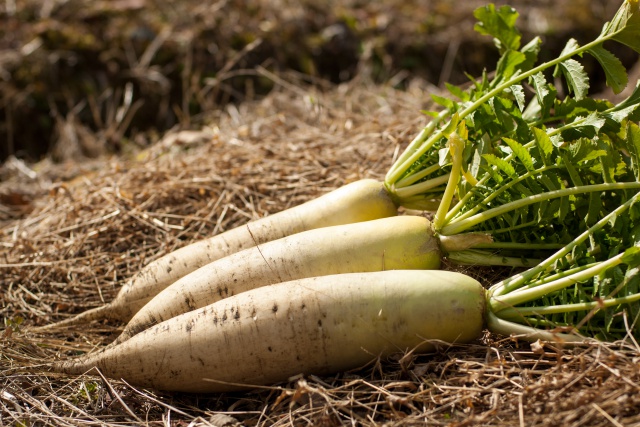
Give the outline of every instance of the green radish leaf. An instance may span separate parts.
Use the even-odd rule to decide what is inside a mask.
[[[606,113],[605,117],[613,121],[614,122],[619,124],[626,119],[632,116],[633,113],[638,109],[638,105],[631,105],[623,109],[618,109],[609,113]]]
[[[493,37],[501,53],[503,53],[508,50],[518,50],[520,46],[521,33],[515,27],[515,23],[519,15],[516,10],[509,6],[502,6],[497,11],[494,4],[489,4],[474,11],[474,16],[479,22],[473,27],[477,32],[483,35],[489,35]]]
[[[621,102],[613,107],[607,110],[606,117],[619,123],[626,119],[631,118],[631,120],[638,120],[633,118],[633,113],[639,110],[638,106],[640,105],[640,81],[638,81],[631,95]]]
[[[538,56],[542,42],[540,38],[537,36],[519,50],[525,54],[526,59],[521,65],[521,69],[524,71],[528,71],[534,66],[538,59]]]
[[[613,54],[600,45],[598,45],[586,51],[589,53],[599,62],[605,72],[606,80],[606,84],[617,94],[621,92],[626,86],[628,82],[627,71],[618,58]]]
[[[560,208],[558,212],[559,218],[565,218],[569,213],[571,209],[571,206],[570,201],[568,197],[563,197],[561,198],[560,199]]]
[[[588,212],[585,221],[588,226],[594,225],[600,218],[600,213],[602,206],[601,194],[597,192],[591,192],[589,195],[589,201]]]
[[[556,89],[552,85],[548,84],[544,76],[541,72],[531,76],[531,82],[534,87],[536,92],[536,96],[542,112],[542,117],[545,118],[549,116],[549,113],[555,101],[557,93]]]
[[[483,157],[487,162],[488,164],[496,167],[510,177],[517,176],[516,172],[512,165],[504,159],[500,158],[493,154],[484,154]]]
[[[538,97],[533,97],[522,113],[522,116],[526,121],[531,122],[537,121],[541,116],[541,112],[542,110],[538,101]]]
[[[628,108],[630,106],[636,105],[640,104],[640,81],[638,81],[631,95],[612,108],[611,111],[616,111]]]
[[[604,30],[602,35],[608,35],[613,34],[613,39],[627,46],[640,53],[640,9],[638,0],[626,0],[618,11],[611,22],[605,25]]]
[[[431,95],[430,95],[433,101],[449,110],[450,111],[454,112],[453,111],[457,110],[457,103],[450,99],[432,93]]]
[[[605,125],[606,121],[604,117],[600,114],[595,112],[590,114],[585,118],[566,128],[566,129],[562,131],[562,136],[567,140],[575,140],[581,138],[579,137],[594,138],[599,133],[601,128]]]
[[[640,247],[636,246],[633,246],[625,250],[624,254],[621,259],[622,263],[623,263],[633,268],[640,266]]]
[[[582,186],[583,184],[582,178],[569,159],[567,155],[563,153],[562,155],[562,161],[564,166],[567,170],[571,179],[572,184],[577,187]]]
[[[538,179],[541,184],[545,186],[547,191],[549,192],[558,190],[562,188],[559,177],[555,174],[548,172],[548,173],[540,175]]]
[[[463,101],[469,101],[470,97],[468,93],[457,86],[449,83],[445,83],[445,85],[447,89],[450,93],[458,98]]]
[[[606,152],[606,154],[597,158],[599,162],[601,167],[601,171],[604,182],[607,183],[615,182],[616,171],[617,167],[617,155],[616,151],[612,149],[610,141],[606,135],[602,135],[598,140],[598,147],[602,150]]]
[[[521,112],[524,111],[525,105],[525,94],[522,85],[512,85],[509,89],[514,98],[515,99],[519,109]]]
[[[550,137],[551,141],[554,147],[562,147],[565,143],[565,139],[564,139],[562,134],[556,134],[551,136]]]
[[[513,50],[506,50],[498,62],[496,70],[496,77],[492,84],[493,88],[499,84],[512,78],[520,72],[520,66],[526,59],[526,55],[521,52]]]
[[[499,126],[498,126],[497,132],[492,135],[499,135],[507,133],[510,133],[515,130],[516,126],[515,118],[519,115],[519,110],[515,107],[512,100],[502,97],[494,97],[489,102]]]
[[[553,145],[551,140],[547,133],[543,130],[535,127],[532,129],[534,133],[534,137],[538,147],[540,150],[544,164],[549,164],[549,157],[553,151]]]
[[[485,133],[476,143],[472,145],[474,149],[471,162],[470,161],[469,171],[473,177],[477,179],[480,173],[483,163],[482,158],[483,154],[487,154],[491,143],[489,136]]]
[[[579,62],[574,59],[567,59],[557,65],[554,71],[554,76],[559,76],[561,72],[566,81],[570,93],[573,93],[578,101],[586,97],[589,87],[589,81],[588,76],[583,67]],[[577,50],[580,47],[575,39],[570,39],[565,46],[560,55],[561,57]]]
[[[596,145],[591,141],[587,139],[580,139],[575,143],[571,144],[570,148],[571,158],[571,162],[576,163],[583,164],[603,156],[607,155],[607,151],[598,149],[597,145]]]
[[[516,141],[510,138],[505,137],[503,140],[508,146],[528,171],[534,170],[533,160],[529,152],[523,145]]]
[[[428,116],[435,118],[437,118],[440,114],[440,113],[436,111],[422,110],[421,109],[421,113]]]
[[[569,59],[559,64],[559,67],[567,83],[570,93],[574,93],[577,100],[581,100],[587,95],[589,88],[589,81],[588,76],[583,67],[579,62],[573,59]]]
[[[627,145],[630,157],[632,170],[634,171],[634,174],[637,181],[640,181],[640,127],[632,122],[628,122],[626,130],[627,141]]]

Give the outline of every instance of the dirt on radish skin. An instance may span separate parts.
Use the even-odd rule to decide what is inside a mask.
[[[430,221],[423,217],[406,215],[306,231],[245,250],[213,262],[185,276],[161,292],[136,313],[116,342],[121,342],[153,325],[183,313],[203,307],[226,297],[258,287],[297,279],[334,274],[387,270],[436,269],[440,266],[441,254],[437,239],[433,234]]]
[[[222,300],[203,308],[170,319],[144,331],[119,345],[77,359],[61,362],[54,366],[55,371],[71,374],[82,374],[95,367],[108,377],[121,378],[133,385],[171,391],[198,392],[219,392],[248,389],[254,386],[278,383],[296,374],[328,374],[359,367],[376,358],[410,350],[425,352],[434,349],[433,340],[448,342],[470,342],[479,337],[484,326],[485,290],[476,280],[459,273],[443,271],[402,270],[367,273],[354,273],[303,279],[255,289]]]

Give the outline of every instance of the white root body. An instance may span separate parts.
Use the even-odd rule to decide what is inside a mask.
[[[32,330],[42,330],[107,318],[126,322],[155,295],[180,278],[213,261],[250,247],[307,230],[336,225],[353,223],[397,215],[397,209],[383,183],[370,179],[365,179],[351,183],[301,205],[262,218],[212,237],[191,244],[174,251],[154,261],[145,267],[123,286],[114,300],[110,303],[85,312],[75,317]]]
[[[117,341],[121,342],[153,325],[186,312],[203,307],[226,297],[258,287],[302,278],[344,273],[407,269],[439,269],[441,256],[437,240],[433,235],[430,223],[426,218],[415,216],[397,216],[382,219],[312,230],[289,236],[238,252],[208,264],[182,278],[161,292],[135,314]]]
[[[121,344],[77,359],[59,363],[52,368],[56,371],[71,374],[82,374],[96,367],[107,377],[124,379],[132,385],[157,389],[190,392],[222,392],[278,383],[298,374],[329,374],[359,367],[377,358],[410,350],[424,352],[434,350],[433,340],[463,343],[475,340],[481,335],[486,302],[484,289],[476,280],[459,273],[440,271],[403,270],[366,273],[354,273],[303,279],[255,289],[222,300],[203,308],[173,318],[144,331]]]

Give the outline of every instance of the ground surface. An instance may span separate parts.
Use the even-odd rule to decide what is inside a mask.
[[[270,82],[271,93],[262,99],[226,104],[203,113],[190,133],[169,132],[134,150],[111,153],[105,149],[96,159],[65,157],[55,164],[50,156],[36,163],[10,158],[0,169],[0,313],[6,325],[0,337],[0,425],[124,425],[219,426],[352,425],[623,426],[640,425],[640,348],[636,342],[590,345],[570,349],[551,344],[537,345],[489,334],[473,345],[447,347],[432,355],[401,355],[332,377],[295,378],[271,388],[245,394],[201,395],[172,394],[140,389],[91,373],[77,378],[47,372],[46,363],[107,345],[118,333],[123,325],[105,322],[35,334],[28,327],[47,324],[112,300],[124,281],[150,261],[188,243],[303,202],[351,181],[366,177],[381,178],[397,153],[427,121],[419,112],[436,86],[419,78],[406,79],[403,85],[381,83],[366,73],[339,85],[315,82],[286,70],[274,75],[265,69],[262,77]],[[464,269],[487,285],[508,272]]]

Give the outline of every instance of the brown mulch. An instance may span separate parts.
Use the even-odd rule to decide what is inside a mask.
[[[635,342],[586,345],[569,349],[549,344],[531,344],[489,334],[473,345],[444,347],[432,355],[398,355],[351,372],[321,378],[313,376],[293,378],[287,383],[244,394],[202,395],[174,394],[139,389],[123,382],[94,375],[75,377],[48,373],[44,364],[75,353],[105,346],[123,326],[104,322],[42,334],[29,333],[29,326],[47,324],[111,300],[125,280],[150,261],[188,243],[300,203],[353,180],[367,177],[382,178],[394,156],[426,121],[418,114],[431,87],[416,80],[405,92],[360,81],[321,91],[298,83],[295,76],[273,78],[278,89],[261,101],[230,107],[209,117],[201,131],[168,135],[147,150],[124,157],[55,165],[46,161],[31,166],[15,159],[2,165],[0,189],[0,313],[6,324],[0,343],[0,426],[46,425],[295,426],[379,425],[392,426],[434,425],[505,426],[640,426],[640,349]],[[498,277],[470,268],[466,271],[489,283]]]

